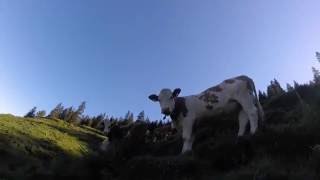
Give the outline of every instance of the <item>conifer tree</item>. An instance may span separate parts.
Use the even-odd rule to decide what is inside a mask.
[[[297,89],[300,85],[299,86],[298,82],[294,81],[294,89]]]
[[[287,88],[287,92],[293,91],[295,89],[288,83],[286,84]]]
[[[142,111],[138,114],[137,118],[137,122],[138,120],[141,121],[145,121],[145,115],[144,111]]]
[[[46,115],[46,111],[44,110],[40,110],[42,111],[38,111],[36,114],[36,117],[45,117]]]
[[[316,57],[319,62],[320,62],[320,53],[318,52],[316,52]]]
[[[132,122],[134,121],[134,116],[132,112],[128,111],[126,114],[124,119]]]
[[[314,67],[312,67],[313,76],[313,80],[315,84],[320,84],[320,74],[319,70]]]
[[[267,99],[267,95],[263,92],[262,93],[259,89],[258,95],[259,97],[259,101],[262,102]]]
[[[34,107],[23,117],[28,118],[33,118],[37,115],[35,115],[37,107]]]
[[[270,84],[267,88],[268,97],[273,97],[271,96],[279,95],[285,93],[285,92],[282,88],[279,82],[275,79],[274,80],[270,82]]]
[[[72,123],[76,123],[80,124],[80,119],[82,114],[83,114],[86,107],[86,103],[84,100],[79,106],[77,110],[75,111],[74,112],[72,108],[70,112],[71,116],[72,117],[68,118],[68,122]]]
[[[60,103],[49,113],[48,117],[54,119],[59,119],[61,115],[64,110],[64,106],[63,108],[62,103]]]

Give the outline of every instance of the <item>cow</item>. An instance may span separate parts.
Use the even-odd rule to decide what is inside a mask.
[[[246,126],[250,121],[250,131],[252,135],[256,133],[258,126],[258,121],[259,119],[263,121],[264,113],[260,103],[258,99],[254,83],[252,79],[244,75],[243,75],[228,79],[217,85],[207,89],[199,94],[191,95],[182,97],[178,97],[182,89],[177,88],[172,91],[166,88],[161,90],[159,95],[153,94],[149,96],[149,99],[155,102],[159,102],[161,109],[161,113],[171,118],[172,122],[172,127],[176,128],[182,135],[183,141],[183,145],[181,153],[192,151],[192,146],[194,138],[193,130],[193,126],[196,120],[203,118],[210,118],[223,113],[230,113],[240,108],[238,116],[239,123],[238,136],[239,137],[243,136],[246,130]]]

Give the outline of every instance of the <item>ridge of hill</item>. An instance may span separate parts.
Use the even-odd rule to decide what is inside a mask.
[[[57,119],[35,118],[37,119],[17,117],[9,114],[1,114],[0,119],[0,176],[9,178],[12,177],[25,177],[26,174],[38,174],[51,174],[59,168],[58,166],[68,159],[77,160],[97,153],[99,145],[105,138],[98,130],[85,126],[76,126],[66,122]]]

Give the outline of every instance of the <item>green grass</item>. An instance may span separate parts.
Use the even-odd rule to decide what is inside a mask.
[[[105,137],[101,135],[99,131],[85,126],[76,126],[60,120],[55,120],[43,118],[35,119],[18,117],[11,115],[0,115],[0,177],[12,177],[11,176],[18,177],[19,172],[23,177],[26,172],[30,173],[52,173],[63,160],[67,158],[72,159],[80,159],[95,154],[98,149],[100,142],[104,140]]]

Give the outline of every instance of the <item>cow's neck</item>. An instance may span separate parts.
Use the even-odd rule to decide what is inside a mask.
[[[183,97],[177,97],[175,100],[175,106],[173,111],[170,116],[173,121],[177,121],[180,115],[184,116],[182,117],[186,117],[186,116],[188,112],[188,110],[186,106],[186,99]]]

